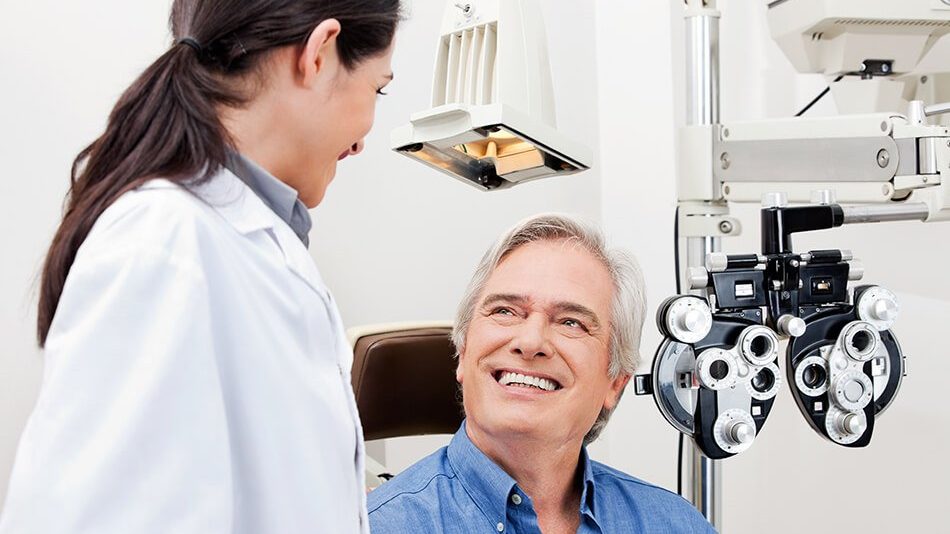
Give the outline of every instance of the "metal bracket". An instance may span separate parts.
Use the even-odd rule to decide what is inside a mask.
[[[740,220],[734,217],[727,215],[708,215],[704,216],[692,215],[681,216],[679,223],[679,233],[681,237],[717,237],[736,236],[741,235],[742,229],[742,224]]]
[[[634,375],[634,391],[636,396],[649,395],[653,395],[654,391],[652,383],[652,374],[646,374],[642,375]]]

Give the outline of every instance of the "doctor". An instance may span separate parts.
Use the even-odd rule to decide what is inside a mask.
[[[359,153],[372,123],[377,95],[392,78],[390,62],[400,0],[174,0],[170,19],[175,43],[136,80],[115,105],[104,133],[76,158],[66,213],[51,245],[42,275],[37,335],[47,358],[41,393],[20,442],[0,529],[1,533],[366,533],[362,434],[350,386],[351,355],[336,306],[307,251],[308,211],[322,201],[339,159]]]

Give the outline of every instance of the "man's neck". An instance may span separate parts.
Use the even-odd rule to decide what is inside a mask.
[[[539,520],[539,525],[544,534],[556,534],[562,532],[576,533],[580,520],[580,501],[582,484],[577,473],[582,444],[581,440],[559,442],[548,439],[533,439],[522,436],[495,436],[481,431],[477,425],[467,424],[467,434],[475,446],[513,478],[524,493],[530,497]]]

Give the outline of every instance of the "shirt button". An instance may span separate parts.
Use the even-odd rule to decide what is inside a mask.
[[[511,500],[513,504],[518,505],[522,504],[522,499],[520,495],[516,493],[511,496]]]
[[[499,532],[503,532],[505,528],[504,524],[502,522],[498,522],[496,526],[496,530]]]

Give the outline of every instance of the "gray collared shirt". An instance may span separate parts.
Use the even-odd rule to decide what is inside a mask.
[[[284,220],[306,246],[309,247],[309,232],[312,226],[311,217],[305,204],[299,199],[297,191],[274,176],[256,163],[240,154],[233,152],[229,155],[226,167],[240,179],[279,217]]]

